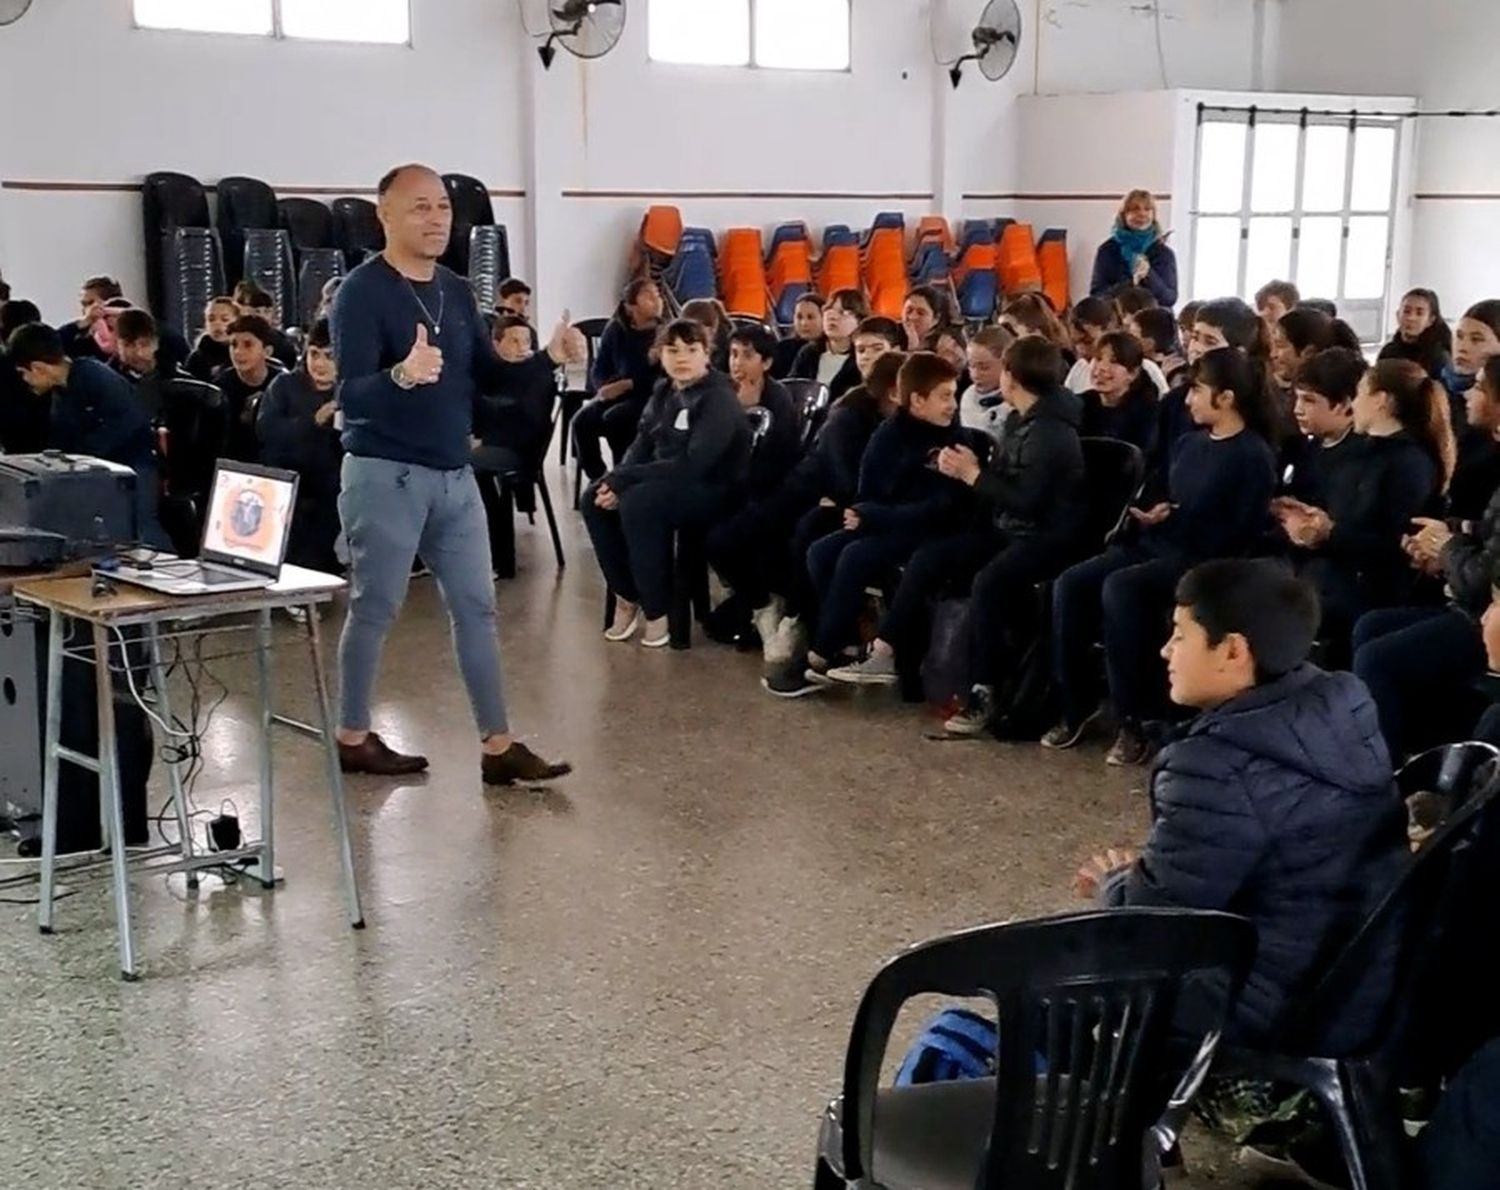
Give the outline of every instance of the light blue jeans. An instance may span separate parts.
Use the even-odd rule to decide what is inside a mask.
[[[450,617],[455,651],[477,724],[483,736],[508,732],[498,641],[495,593],[486,519],[477,485],[471,468],[446,471],[381,459],[349,455],[343,460],[339,510],[350,553],[350,606],[339,645],[340,691],[340,726],[357,732],[370,729],[371,701],[384,639],[404,603],[414,558],[418,552],[435,577]]]

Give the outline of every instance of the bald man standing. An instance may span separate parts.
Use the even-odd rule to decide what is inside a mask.
[[[397,753],[370,729],[372,696],[383,642],[404,601],[414,558],[419,553],[436,578],[451,620],[455,651],[480,734],[482,779],[492,785],[552,780],[571,772],[571,765],[545,761],[512,737],[503,694],[494,588],[485,512],[470,462],[470,441],[479,394],[505,388],[518,367],[497,358],[468,283],[437,263],[448,246],[453,212],[440,176],[423,165],[404,165],[389,172],[378,185],[378,208],[387,243],[382,253],[354,269],[337,292],[331,312],[333,343],[341,383],[344,459],[339,508],[350,551],[351,601],[339,648],[341,687],[339,746],[344,771],[400,776],[426,770],[426,757]],[[564,320],[547,349],[559,364],[583,350]]]

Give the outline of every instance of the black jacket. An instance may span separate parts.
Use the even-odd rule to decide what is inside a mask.
[[[199,338],[185,364],[186,371],[197,379],[211,383],[216,372],[221,368],[229,367],[231,362],[228,343],[214,340],[205,332]]]
[[[1145,253],[1150,269],[1142,283],[1154,295],[1161,306],[1168,308],[1176,306],[1178,294],[1178,269],[1174,251],[1163,239],[1157,239]],[[1133,280],[1117,243],[1111,238],[1104,241],[1097,249],[1089,294],[1096,297],[1113,297],[1121,290],[1133,285]]]
[[[659,385],[644,409],[637,435],[622,461],[605,478],[611,489],[619,493],[639,483],[651,481],[694,481],[728,489],[742,484],[747,478],[750,454],[750,428],[731,381],[724,374],[711,370],[702,380],[684,390],[665,380]]]
[[[942,475],[935,467],[935,455],[944,447],[965,440],[960,427],[934,426],[899,410],[873,433],[861,463],[858,493],[853,507],[861,519],[861,531],[873,535],[921,536],[932,530],[941,530],[958,505],[964,489],[961,483]]]
[[[1159,395],[1154,382],[1143,371],[1120,401],[1114,407],[1106,406],[1097,390],[1089,390],[1080,395],[1083,412],[1078,432],[1083,436],[1111,438],[1131,443],[1144,453],[1150,449],[1155,436],[1158,413]]]
[[[550,439],[552,428],[551,420],[558,390],[557,366],[546,352],[538,352],[515,366],[503,387],[480,395],[476,404],[475,432],[485,446],[511,450],[528,466],[538,461]]]
[[[1500,491],[1496,491],[1474,531],[1456,534],[1444,548],[1441,557],[1445,578],[1455,604],[1476,616],[1481,615],[1491,600],[1491,590],[1500,556]]]
[[[631,379],[634,386],[627,397],[642,401],[650,398],[656,385],[663,377],[659,364],[649,358],[659,330],[656,326],[640,329],[633,326],[623,302],[605,329],[597,348],[590,378],[592,387],[596,390],[606,384],[623,379]]]
[[[259,404],[265,392],[276,379],[286,373],[275,360],[270,360],[265,381],[257,387],[242,380],[232,366],[221,369],[214,375],[212,382],[224,394],[229,414],[229,428],[226,448],[227,457],[239,461],[255,462],[258,454],[258,441],[255,430]]]
[[[1430,457],[1408,434],[1400,433],[1387,437],[1358,436],[1328,451],[1339,453],[1322,478],[1324,507],[1334,524],[1329,539],[1316,551],[1296,551],[1299,568],[1318,585],[1326,604],[1353,611],[1396,605],[1409,599],[1416,576],[1401,546],[1401,538],[1411,531],[1411,519],[1429,512],[1439,486],[1437,469]]]
[[[833,405],[811,448],[793,470],[787,481],[806,493],[812,502],[827,497],[842,509],[852,505],[857,495],[861,462],[871,437],[885,419],[875,410],[873,400],[865,399],[862,391],[856,391]]]
[[[773,364],[770,371],[771,377],[777,380],[783,380],[791,377],[797,358],[805,344],[803,340],[791,336],[778,340]]]
[[[1044,393],[1026,413],[1011,411],[992,459],[973,487],[994,527],[1011,538],[1036,538],[1052,540],[1065,549],[1077,538],[1087,517],[1084,464],[1076,405],[1070,394]]]
[[[1259,942],[1253,966],[1227,1032],[1236,1043],[1266,1044],[1277,1035],[1289,1004],[1306,992],[1397,876],[1408,855],[1404,814],[1372,699],[1359,678],[1306,665],[1195,718],[1157,757],[1150,781],[1153,827],[1142,857],[1115,892],[1120,904],[1221,910],[1245,916],[1257,926]],[[1318,1053],[1333,1056],[1351,1052],[1372,1039],[1395,983],[1398,943],[1394,930],[1328,1035],[1315,1040]]]
[[[799,350],[792,367],[791,376],[795,378],[816,380],[818,373],[819,362],[826,349],[827,341],[821,338],[807,343]],[[862,383],[852,343],[842,366],[828,386],[831,400],[836,400]]]
[[[326,491],[331,485],[336,491],[342,455],[338,430],[331,425],[319,426],[315,421],[315,413],[335,394],[316,390],[304,370],[278,375],[268,388],[258,406],[256,424],[261,460],[266,465],[300,472],[307,488]]]

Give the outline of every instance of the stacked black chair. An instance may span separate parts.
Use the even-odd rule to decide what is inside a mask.
[[[322,290],[328,281],[344,276],[347,270],[343,252],[336,248],[304,249],[300,254],[300,264],[297,275],[298,313],[299,325],[309,328],[316,317],[322,298]]]
[[[334,247],[333,215],[327,205],[314,199],[302,197],[289,197],[278,200],[278,225],[289,232],[294,250],[299,254],[309,250],[326,249]]]
[[[466,268],[469,281],[480,309],[487,313],[495,309],[500,284],[509,276],[508,232],[504,226],[491,224],[472,226],[469,235]]]
[[[164,233],[161,251],[165,276],[164,316],[167,323],[175,328],[191,342],[202,332],[207,302],[225,291],[223,260],[217,233],[212,228],[178,227]]]
[[[829,1106],[823,1124],[814,1184],[819,1190],[877,1186],[889,1190],[967,1190],[1010,1187],[1030,1190],[1140,1190],[1160,1148],[1176,1140],[1163,1115],[1191,1099],[1255,953],[1255,927],[1242,918],[1215,912],[1161,909],[1120,909],[977,927],[918,945],[893,959],[877,974],[863,996],[850,1033],[841,1097]],[[934,994],[991,999],[1001,1026],[993,1077],[881,1089],[881,1064],[901,1007],[914,997]],[[1218,987],[1220,1022],[1189,1042],[1198,1051],[1184,1059],[1173,1044],[1173,1019],[1179,1004]]]
[[[487,188],[480,180],[468,175],[449,173],[442,176],[452,207],[452,225],[449,243],[441,263],[463,277],[470,275],[470,240],[472,231],[478,227],[494,226],[495,222],[493,207]],[[506,271],[502,276],[508,276],[509,261],[507,252],[502,263]]]
[[[242,175],[221,178],[216,187],[218,197],[216,219],[225,260],[226,282],[231,288],[248,275],[245,259],[247,244],[246,232],[252,229],[277,229],[280,225],[280,214],[275,193],[267,182]]]
[[[190,338],[201,325],[203,304],[222,289],[222,273],[205,279],[195,277],[190,290],[208,289],[190,317],[185,317],[181,306],[182,268],[177,251],[177,229],[212,230],[207,191],[196,178],[176,172],[161,171],[148,174],[142,184],[142,203],[148,301],[153,313]],[[217,247],[212,253],[205,253],[200,245],[190,253],[194,266],[200,266],[206,255],[211,261],[219,259]]]
[[[248,228],[243,230],[243,277],[257,285],[273,298],[281,325],[287,325],[299,312],[290,233],[280,228]]]
[[[343,197],[334,200],[331,206],[334,245],[344,252],[347,266],[351,269],[362,263],[369,255],[380,252],[384,246],[384,235],[375,204],[366,199],[354,197]]]

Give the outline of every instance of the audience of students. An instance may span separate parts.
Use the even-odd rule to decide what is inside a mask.
[[[1160,305],[1170,307],[1176,305],[1178,294],[1178,275],[1175,255],[1158,220],[1154,196],[1148,190],[1138,189],[1129,192],[1122,201],[1111,236],[1097,249],[1090,288],[1090,296],[1110,298],[1126,286],[1139,286],[1149,289]]]
[[[721,515],[747,477],[750,459],[750,427],[730,379],[710,367],[711,338],[701,323],[679,318],[663,330],[658,347],[667,382],[659,387],[643,411],[639,434],[616,466],[585,490],[580,508],[604,578],[617,600],[614,621],[604,636],[613,643],[626,642],[642,630],[642,646],[657,649],[669,645],[668,614],[671,607],[674,535],[683,527],[705,528]]]
[[[297,367],[299,358],[296,345],[282,329],[281,317],[273,296],[252,282],[245,279],[236,285],[233,298],[240,317],[257,317],[263,319],[272,332],[271,355],[282,368],[290,370]]]
[[[664,309],[663,295],[655,281],[639,277],[627,286],[621,302],[598,343],[590,379],[593,396],[579,410],[571,422],[576,456],[584,475],[595,481],[606,472],[601,443],[606,440],[617,463],[634,440],[642,412],[662,374],[655,342]]]

